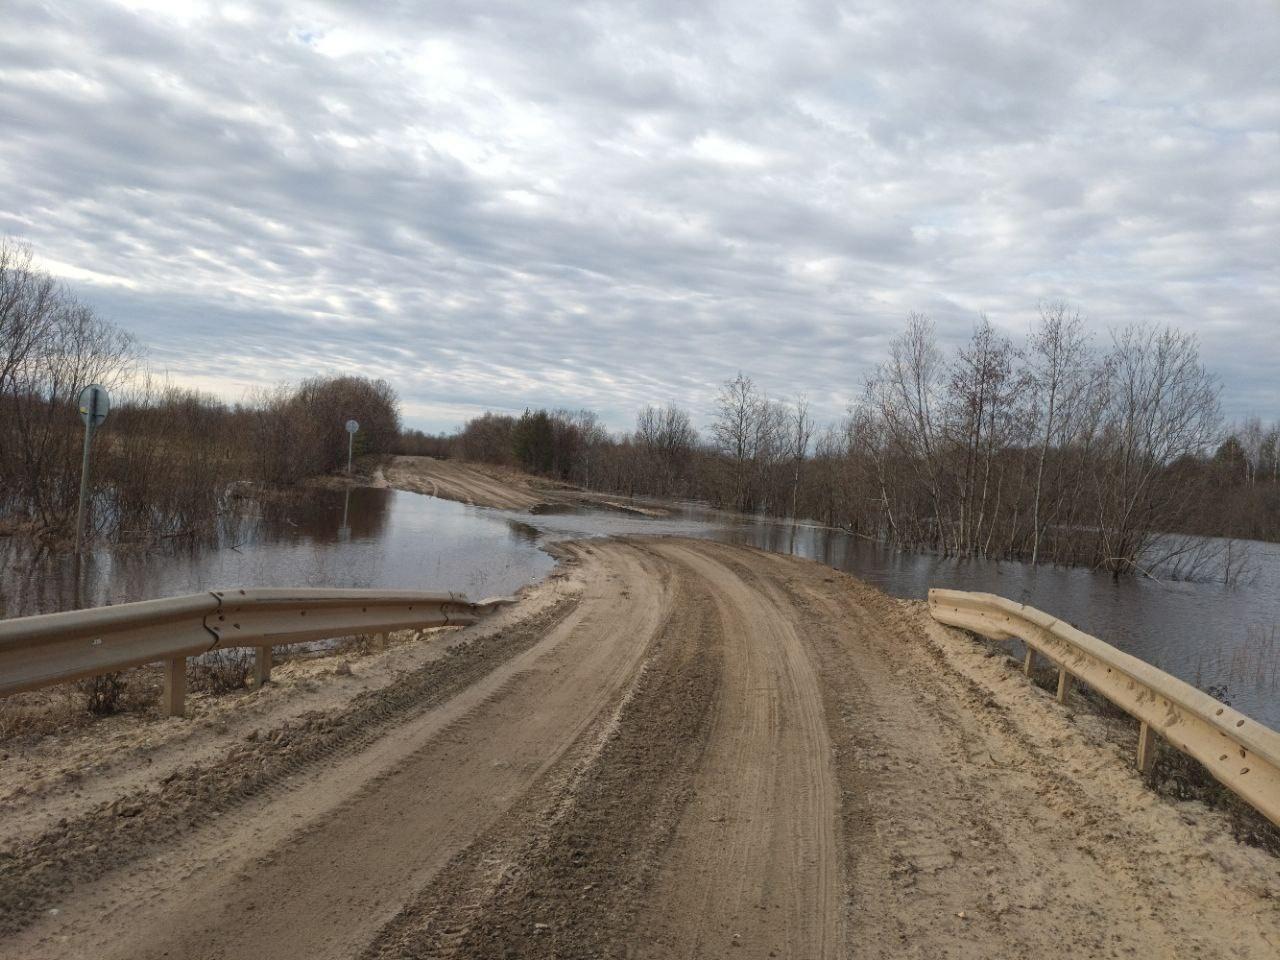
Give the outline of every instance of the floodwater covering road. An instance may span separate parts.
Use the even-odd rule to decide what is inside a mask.
[[[143,764],[134,755],[78,781],[52,825],[42,804],[12,801],[6,857],[0,858],[0,956],[17,958],[552,957],[1275,957],[1280,940],[1280,882],[1273,857],[1230,839],[1223,816],[1196,804],[1171,804],[1145,789],[1124,750],[973,641],[931,622],[924,611],[817,563],[704,540],[639,538],[565,544],[564,567],[491,622],[397,648],[395,668],[361,663],[354,677],[331,678],[322,707],[299,715],[261,691],[186,742],[163,740],[202,721],[165,721]]]

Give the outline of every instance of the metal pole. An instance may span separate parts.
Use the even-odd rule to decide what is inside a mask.
[[[76,527],[76,541],[75,552],[78,557],[82,550],[90,465],[90,446],[94,428],[92,421],[92,415],[86,423],[83,449],[82,466]]]
[[[349,444],[348,467],[348,475],[351,475],[352,471],[352,455],[354,434],[349,431]]]

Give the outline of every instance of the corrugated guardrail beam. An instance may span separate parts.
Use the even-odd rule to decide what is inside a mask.
[[[1059,699],[1065,701],[1072,677],[1080,679],[1139,721],[1138,765],[1146,772],[1154,759],[1154,733],[1158,732],[1170,745],[1200,761],[1213,776],[1280,826],[1280,734],[1174,677],[1039,610],[995,595],[947,590],[929,590],[930,612],[936,620],[995,639],[1020,638],[1028,647],[1025,669],[1029,674],[1034,650],[1059,666]]]
[[[263,681],[269,673],[272,646],[361,633],[385,633],[396,629],[471,624],[509,599],[471,603],[462,595],[423,592],[313,588],[263,588],[226,590],[84,610],[0,620],[0,696],[166,660],[166,711],[180,714],[185,684],[185,658],[222,647],[256,647],[259,652],[257,676]]]

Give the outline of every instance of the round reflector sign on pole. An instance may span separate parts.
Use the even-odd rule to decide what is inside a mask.
[[[359,428],[358,422],[354,419],[349,419],[345,426],[349,436],[348,466],[347,471],[349,476],[352,472],[353,446],[354,436]]]
[[[105,387],[97,384],[90,384],[81,391],[78,402],[79,413],[86,426],[92,428],[99,426],[106,418],[110,407],[109,394]]]
[[[76,554],[77,558],[81,555],[83,544],[86,510],[89,492],[90,449],[93,433],[105,420],[109,411],[109,396],[105,387],[97,384],[90,384],[81,391],[78,400],[78,411],[85,425],[80,486],[76,524]]]

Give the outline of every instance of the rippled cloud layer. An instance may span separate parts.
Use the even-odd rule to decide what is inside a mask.
[[[174,378],[234,398],[251,386],[338,368],[385,376],[400,388],[412,424],[442,429],[483,408],[591,406],[622,428],[638,404],[674,399],[705,413],[718,382],[743,369],[776,396],[805,391],[822,417],[837,418],[910,310],[930,312],[947,340],[963,339],[980,310],[1012,334],[1025,330],[1040,299],[1075,302],[1098,330],[1135,320],[1169,321],[1198,332],[1232,415],[1280,412],[1280,10],[1274,3],[1009,3],[1000,5],[638,2],[628,3],[42,3],[6,2],[0,41],[0,233],[23,237],[87,299],[142,339]]]

